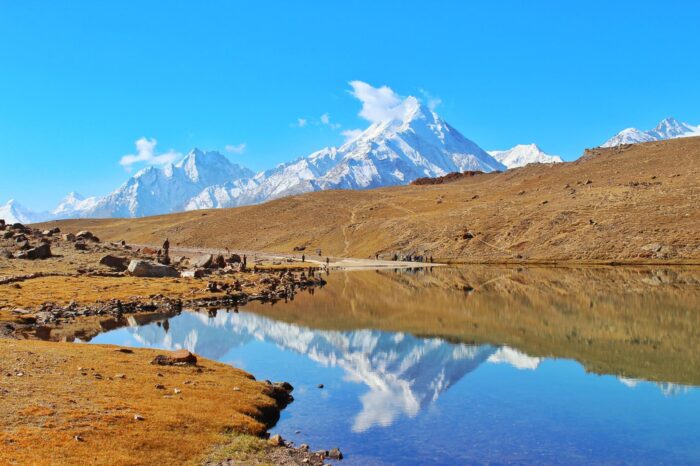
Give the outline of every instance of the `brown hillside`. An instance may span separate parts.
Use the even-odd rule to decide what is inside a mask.
[[[700,138],[687,138],[611,149],[591,149],[577,162],[552,165],[536,164],[505,172],[469,177],[451,183],[422,186],[406,186],[363,191],[325,191],[276,200],[265,204],[232,209],[200,211],[137,219],[82,220],[55,222],[64,230],[90,229],[104,239],[156,244],[168,236],[173,244],[221,248],[291,252],[295,246],[307,246],[307,251],[320,247],[324,255],[374,258],[374,254],[413,253],[460,261],[491,262],[527,260],[534,261],[559,261],[700,262]]]

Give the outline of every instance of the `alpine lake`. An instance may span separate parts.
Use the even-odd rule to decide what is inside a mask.
[[[345,465],[522,464],[700,464],[700,308],[700,268],[685,267],[567,267],[467,266],[330,272],[325,286],[299,295],[292,301],[273,304],[254,302],[238,309],[186,310],[174,316],[131,316],[123,326],[78,339],[92,343],[171,349],[185,348],[199,355],[239,367],[262,379],[290,382],[294,387],[294,398],[271,433],[315,449],[341,448]]]

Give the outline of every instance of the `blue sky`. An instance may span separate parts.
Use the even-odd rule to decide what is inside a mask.
[[[136,153],[135,142],[141,138],[157,139],[157,153],[183,153],[194,147],[223,150],[230,145],[230,158],[258,171],[344,140],[341,132],[369,124],[358,115],[362,104],[349,92],[352,79],[390,87],[399,95],[433,96],[442,100],[436,111],[462,133],[486,149],[503,149],[519,143],[537,142],[544,150],[571,160],[625,127],[651,128],[666,115],[700,125],[700,37],[697,26],[700,2],[589,1],[583,2],[545,1],[300,1],[296,2],[58,1],[0,1],[0,204],[11,197],[34,209],[52,208],[68,191],[75,190],[85,195],[103,195],[113,190],[130,175],[119,162],[124,155]]]

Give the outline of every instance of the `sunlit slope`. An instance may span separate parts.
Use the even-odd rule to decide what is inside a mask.
[[[407,186],[361,191],[340,190],[311,193],[242,208],[200,211],[136,219],[76,220],[50,223],[66,230],[91,229],[104,239],[156,244],[168,236],[173,244],[184,245],[289,252],[296,246],[306,246],[308,250],[322,249],[324,255],[362,257],[372,257],[376,254],[409,253],[431,255],[437,258],[467,261],[549,260],[568,261],[622,260],[629,261],[700,261],[700,138],[687,138],[607,149],[590,150],[577,162],[551,165],[535,164],[501,173],[479,175],[443,185]]]

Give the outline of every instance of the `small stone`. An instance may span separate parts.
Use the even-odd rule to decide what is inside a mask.
[[[181,393],[181,390],[178,388],[174,388],[173,391],[175,395],[176,393],[176,395]]]
[[[134,416],[134,420],[137,421],[144,421],[145,419],[144,417],[138,414],[135,414]]]
[[[162,384],[156,384],[155,387],[156,389],[163,390],[165,389],[165,386]]]
[[[238,387],[233,387],[233,391],[237,391],[235,392],[242,390]]]
[[[75,435],[74,437],[74,441],[75,440],[79,442],[83,442],[85,440],[79,435]]]
[[[124,379],[126,378],[125,374],[120,373],[115,375],[115,378],[120,379]]]
[[[284,443],[284,441],[280,434],[278,434],[271,436],[268,440],[268,444],[275,446],[282,446]]]
[[[332,459],[336,460],[340,460],[343,458],[343,454],[341,452],[338,448],[334,448],[329,451],[327,456]]]
[[[304,443],[299,446],[299,450],[303,452],[308,452],[310,448],[308,444],[307,444]]]

